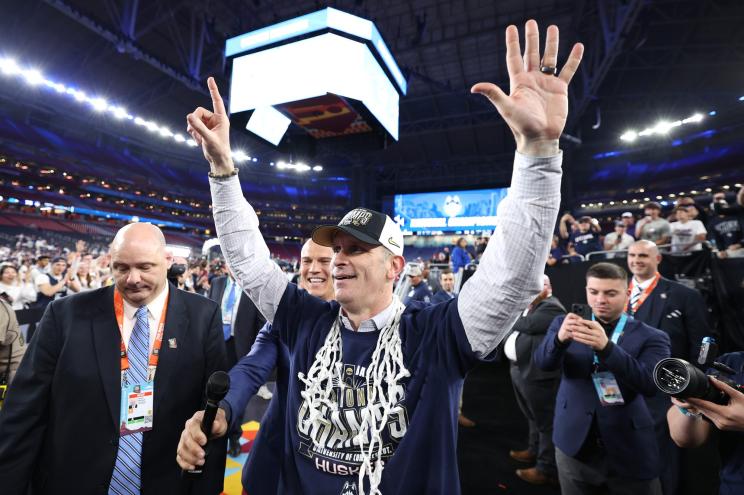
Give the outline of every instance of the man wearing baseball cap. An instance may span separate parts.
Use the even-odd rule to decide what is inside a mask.
[[[625,226],[625,233],[635,239],[635,218],[631,212],[625,212],[621,214],[621,219]]]
[[[337,225],[319,228],[312,237],[316,243],[331,246],[335,254],[331,265],[337,301],[328,302],[315,298],[288,281],[272,261],[259,229],[258,216],[243,196],[229,147],[229,119],[213,78],[208,81],[214,111],[199,108],[187,117],[189,134],[200,144],[211,169],[210,178],[215,223],[221,246],[242,287],[279,334],[289,352],[291,376],[288,387],[285,447],[279,490],[280,494],[397,494],[460,493],[456,455],[457,433],[457,398],[465,375],[479,360],[489,359],[520,313],[541,290],[543,269],[560,200],[561,156],[558,143],[568,112],[568,85],[579,64],[584,47],[577,43],[560,73],[557,68],[558,28],[548,28],[545,52],[541,63],[537,22],[529,20],[525,27],[526,50],[522,58],[517,27],[509,26],[506,31],[507,63],[512,91],[509,96],[492,83],[477,83],[471,90],[489,97],[514,134],[517,146],[510,192],[498,207],[499,224],[475,274],[463,286],[459,296],[434,306],[415,302],[406,307],[393,296],[393,284],[404,268],[402,236],[397,225],[387,215],[364,208],[353,209]],[[203,463],[206,437],[200,430],[201,412],[188,421],[177,450],[177,461],[184,470]],[[211,434],[224,434],[224,415],[219,412]]]
[[[410,289],[406,296],[403,300],[403,304],[406,305],[413,301],[419,301],[424,303],[428,303],[432,302],[432,292],[424,278],[422,268],[418,265],[411,265],[406,276],[409,278],[411,285]]]

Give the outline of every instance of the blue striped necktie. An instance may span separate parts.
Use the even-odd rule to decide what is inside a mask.
[[[141,471],[142,433],[135,433],[120,437],[119,446],[113,474],[109,488],[109,495],[139,495],[141,484]],[[135,313],[135,324],[128,343],[127,352],[129,363],[129,369],[127,373],[127,380],[129,384],[138,383],[143,383],[147,380],[148,368],[149,326],[147,306],[140,306]]]
[[[636,306],[640,298],[641,294],[641,289],[639,285],[634,284],[634,285],[630,299],[630,312],[633,313],[637,311]]]

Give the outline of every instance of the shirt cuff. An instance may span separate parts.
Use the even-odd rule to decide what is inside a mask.
[[[570,343],[570,341],[568,340],[564,342],[561,342],[556,334],[555,338],[554,339],[555,346],[558,348],[563,349],[567,348]]]
[[[602,350],[597,352],[598,357],[604,359],[608,358],[610,354],[611,354],[615,344],[610,340],[608,340],[607,345]]]
[[[224,399],[219,402],[219,403],[218,407],[224,410],[226,419],[228,425],[230,425],[232,412],[230,404],[225,400]],[[228,429],[229,431],[229,426]]]

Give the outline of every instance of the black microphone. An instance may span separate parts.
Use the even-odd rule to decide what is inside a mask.
[[[223,371],[215,371],[209,378],[206,387],[206,394],[207,400],[201,425],[201,430],[206,436],[208,440],[204,447],[205,453],[205,460],[209,453],[209,438],[211,434],[213,423],[219,406],[219,402],[224,398],[228,391],[230,386],[230,379],[228,374]],[[183,472],[190,477],[199,477],[203,472],[204,465],[200,466],[196,466],[194,470],[187,470]]]

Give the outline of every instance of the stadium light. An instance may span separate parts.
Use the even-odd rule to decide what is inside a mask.
[[[673,129],[684,125],[701,123],[704,119],[704,115],[701,113],[696,113],[684,119],[673,121],[667,121],[663,120],[656,123],[654,126],[638,131],[631,129],[627,130],[620,136],[620,140],[629,143],[636,141],[639,137],[643,137],[655,135],[665,136]],[[707,114],[710,115],[715,115],[716,111],[712,111]]]
[[[156,136],[166,139],[172,139],[175,143],[193,148],[199,146],[194,140],[180,133],[175,133],[167,127],[137,115],[130,114],[124,106],[115,104],[100,96],[91,97],[84,91],[73,86],[49,79],[37,68],[28,66],[22,68],[15,59],[8,57],[0,58],[0,74],[13,77],[19,77],[32,86],[43,86],[58,94],[68,96],[78,103],[89,105],[94,111],[107,114],[119,121],[131,121],[135,126],[143,127]],[[317,165],[312,167],[302,163],[295,164],[280,162],[279,169],[290,169],[300,173],[310,171],[319,172],[323,170],[323,166]],[[258,157],[248,155],[244,150],[238,150],[233,153],[233,158],[237,163],[248,162],[258,163]]]

